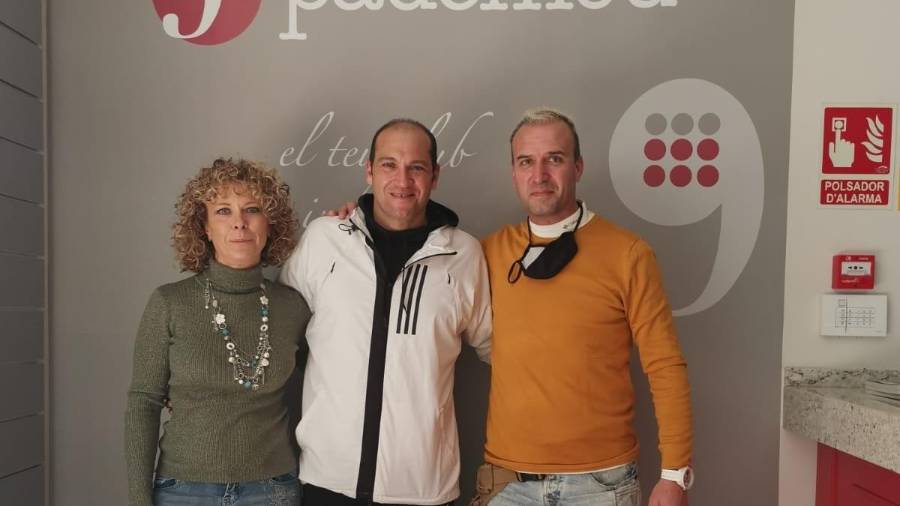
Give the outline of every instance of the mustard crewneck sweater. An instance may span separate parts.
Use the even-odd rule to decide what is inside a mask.
[[[679,347],[671,314],[653,251],[643,240],[596,215],[575,233],[579,252],[558,276],[542,281],[523,276],[513,285],[506,280],[510,264],[521,256],[529,237],[526,223],[505,227],[484,240],[483,245],[490,272],[494,321],[491,386],[487,427],[486,460],[496,465],[521,472],[550,473],[586,472],[624,464],[636,459],[639,445],[633,428],[634,394],[629,371],[632,344],[637,346],[643,370],[649,379],[658,425],[663,468],[678,469],[691,460],[692,424],[686,364]]]

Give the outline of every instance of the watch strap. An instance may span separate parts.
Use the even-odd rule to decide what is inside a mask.
[[[667,480],[675,482],[685,491],[689,489],[693,483],[692,469],[688,466],[676,470],[670,469],[662,469],[661,478]]]

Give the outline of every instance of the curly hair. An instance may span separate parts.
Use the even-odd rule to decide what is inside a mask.
[[[223,189],[233,184],[242,186],[250,191],[251,196],[259,201],[269,225],[268,239],[261,254],[262,265],[280,266],[296,246],[299,224],[292,207],[289,186],[283,182],[276,172],[259,163],[241,159],[219,158],[209,167],[202,168],[197,176],[188,181],[175,206],[177,219],[173,226],[173,244],[177,259],[183,271],[203,272],[214,255],[213,245],[206,234],[207,210],[206,204],[214,200]]]

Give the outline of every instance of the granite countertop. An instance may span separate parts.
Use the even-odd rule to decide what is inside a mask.
[[[900,474],[900,402],[882,401],[869,396],[864,389],[865,379],[898,379],[900,371],[860,369],[846,370],[818,368],[785,368],[783,404],[783,428]]]

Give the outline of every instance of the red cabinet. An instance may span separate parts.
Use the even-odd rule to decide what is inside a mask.
[[[818,450],[816,506],[900,506],[900,474],[893,472],[819,443]]]

